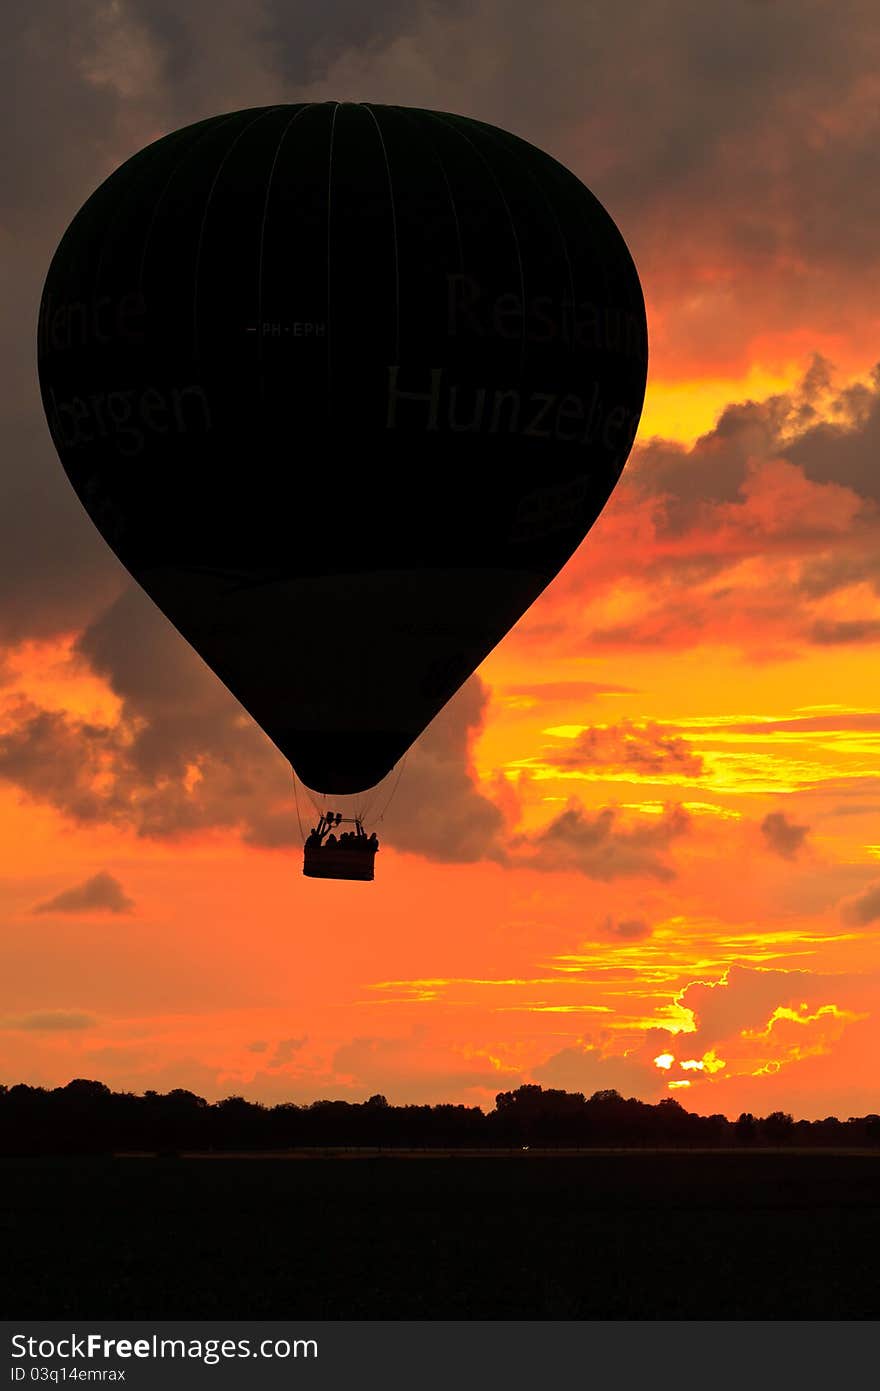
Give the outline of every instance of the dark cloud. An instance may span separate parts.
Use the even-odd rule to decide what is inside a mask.
[[[880,368],[874,370],[873,387],[835,390],[833,366],[817,353],[798,384],[789,392],[726,406],[712,429],[688,447],[660,439],[649,439],[639,447],[626,471],[626,485],[636,496],[658,498],[663,503],[652,512],[659,537],[676,537],[738,515],[718,509],[742,506],[762,469],[782,456],[812,482],[849,488],[861,498],[880,498],[873,461],[880,441]],[[706,575],[730,562],[730,556],[707,553],[699,557],[688,553],[684,559],[702,566]],[[799,517],[791,517],[785,535],[795,537],[804,524]],[[839,416],[838,423],[815,422],[820,406],[822,415]],[[840,467],[842,449],[859,465]],[[833,563],[853,565],[853,559],[842,555]],[[830,557],[821,554],[812,564],[827,565]],[[820,572],[808,571],[814,583]]]
[[[804,561],[798,581],[799,592],[808,600],[819,599],[840,589],[874,579],[877,573],[877,562],[871,551],[864,547],[856,548],[838,547],[831,551],[824,550]],[[827,622],[819,627],[817,641],[821,641],[822,626],[827,626]]]
[[[673,841],[688,832],[691,820],[681,807],[670,805],[661,817],[642,817],[640,824],[618,827],[618,813],[614,808],[606,807],[591,815],[578,806],[569,807],[539,832],[514,840],[518,864],[545,871],[575,871],[597,880],[607,881],[621,877],[648,877],[660,880],[671,880],[675,875],[665,856]]]
[[[478,676],[471,677],[444,710],[439,713],[410,753],[383,823],[385,836],[396,849],[429,855],[433,860],[467,862],[486,858],[503,859],[502,836],[505,820],[497,805],[478,790],[470,759],[470,743],[482,727],[489,695]]]
[[[874,610],[880,587],[880,510],[870,488],[856,492],[855,484],[875,472],[876,443],[869,426],[880,409],[880,376],[860,394],[861,410],[839,407],[846,420],[837,431],[865,461],[862,479],[839,477],[833,447],[825,444],[809,466],[797,461],[796,445],[826,432],[802,420],[805,398],[816,391],[822,361],[817,359],[796,390],[763,402],[728,407],[713,430],[687,448],[656,440],[638,447],[619,488],[605,535],[581,550],[556,588],[556,627],[539,639],[557,650],[648,649],[679,650],[711,642],[744,650],[753,660],[779,659],[799,646],[876,643],[880,629]],[[641,590],[639,603],[624,620],[584,625],[583,593],[598,607],[618,589],[624,574],[629,588]],[[855,589],[849,610],[839,603],[831,616],[823,600],[846,589]],[[822,403],[825,412],[851,393],[842,392]]]
[[[844,903],[841,907],[841,915],[844,921],[851,924],[861,926],[877,921],[880,917],[880,883],[874,883],[859,894]]]
[[[0,398],[4,423],[4,463],[0,473],[0,643],[78,628],[121,587],[123,572],[82,509],[63,473],[45,423],[34,370],[36,319],[43,281],[56,245],[70,220],[94,188],[149,135],[150,119],[125,83],[126,54],[118,69],[122,88],[100,78],[101,53],[107,49],[109,16],[116,7],[90,0],[10,0],[3,8],[0,76],[0,154],[4,175],[0,206],[4,311],[0,324]]]
[[[790,446],[787,457],[804,470],[806,476],[819,482],[832,481],[848,487],[863,497],[880,500],[880,480],[876,464],[880,449],[880,363],[872,373],[871,388],[862,387],[844,397],[838,397],[839,412],[846,417],[838,422],[823,421],[802,433]]]
[[[197,1],[188,6],[188,13],[182,15],[180,5],[173,0],[127,0],[126,11],[149,44],[156,68],[156,75],[164,95],[170,96],[176,87],[185,89],[195,74],[199,55],[199,38],[206,38],[207,7]],[[223,24],[223,8],[228,13],[230,6],[221,4],[214,9],[220,11],[220,23]]]
[[[163,0],[9,0],[3,12],[0,148],[5,176],[2,205],[4,287],[9,297],[0,330],[6,464],[0,472],[0,638],[9,641],[86,628],[81,649],[124,699],[122,724],[106,729],[51,711],[20,707],[17,728],[0,742],[0,771],[29,793],[77,819],[132,825],[146,835],[170,835],[206,826],[236,826],[255,843],[286,845],[292,840],[289,774],[282,759],[166,625],[124,586],[123,572],[82,511],[54,455],[36,389],[32,345],[42,280],[57,241],[80,204],[117,164],[164,131],[216,112],[252,104],[330,95],[453,108],[508,127],[567,161],[618,217],[656,302],[677,306],[661,327],[661,352],[745,353],[754,333],[754,302],[762,293],[762,326],[838,328],[849,294],[862,308],[866,269],[873,269],[880,184],[874,177],[878,114],[871,95],[880,37],[869,0],[842,0],[833,13],[819,0],[781,0],[772,7],[726,7],[722,16],[684,0],[638,10],[561,0],[549,25],[541,8],[518,0],[356,6],[353,0],[327,0],[319,9],[242,0],[194,0],[184,8]],[[826,363],[817,358],[795,394],[732,406],[692,451],[651,442],[633,463],[630,496],[651,498],[662,535],[683,535],[715,506],[740,506],[748,472],[781,452],[811,480],[849,485],[863,498],[876,498],[880,387],[834,393]],[[482,700],[469,685],[413,752],[384,826],[389,843],[443,859],[499,853],[500,814],[467,770],[467,747],[482,718]],[[651,613],[639,628],[606,630],[608,643],[702,641],[732,593],[693,604],[692,618]],[[880,573],[875,536],[867,534],[850,559],[805,561],[801,584],[833,588]],[[646,572],[652,580],[720,576],[730,562],[710,542],[699,555],[660,558]],[[807,641],[873,641],[873,620],[806,619]],[[840,420],[817,425],[818,404]],[[752,538],[753,555],[767,544],[759,530]]]
[[[145,595],[131,586],[81,634],[76,650],[122,701],[120,718],[114,725],[99,725],[13,697],[8,708],[7,732],[0,737],[0,776],[76,821],[130,826],[143,836],[170,837],[214,827],[237,829],[250,843],[291,849],[299,843],[291,768],[232,696]],[[470,741],[482,725],[488,696],[478,677],[472,677],[434,720],[410,754],[400,774],[392,774],[370,799],[374,816],[388,806],[379,830],[385,844],[443,861],[473,861],[488,855],[501,858],[502,812],[477,788],[469,759]],[[302,815],[310,814],[308,799],[303,795]]]
[[[111,7],[97,0],[8,0],[3,11],[4,82],[0,86],[0,145],[6,177],[4,181],[4,213],[11,229],[39,237],[46,264],[55,246],[43,239],[54,234],[56,240],[89,193],[124,155],[119,126],[125,122],[124,106],[132,98],[98,76],[100,55],[106,39],[101,22]],[[33,264],[27,254],[31,247],[17,247],[26,264]]]
[[[651,936],[654,930],[650,924],[641,917],[621,918],[610,915],[590,924],[585,933],[584,945],[611,941],[621,943],[644,940]],[[597,980],[606,981],[613,979],[629,980],[634,978],[639,973],[632,968],[606,968],[596,967],[591,961],[590,970],[591,977],[595,973]],[[563,958],[572,962],[579,959],[575,956]]]
[[[638,494],[663,498],[663,506],[653,513],[659,536],[678,536],[707,522],[719,504],[740,502],[750,468],[756,460],[768,460],[778,452],[781,437],[794,405],[788,398],[775,397],[763,402],[734,403],[725,408],[712,430],[688,447],[654,437],[641,445],[626,471],[626,484]],[[708,554],[696,558],[707,575],[719,566],[719,558]]]
[[[0,1018],[0,1028],[19,1031],[54,1032],[78,1031],[93,1027],[98,1022],[94,1017],[84,1012],[64,1010],[43,1010],[15,1017]]]
[[[291,6],[287,0],[265,0],[263,34],[270,64],[291,87],[322,79],[340,56],[354,50],[367,58],[403,35],[419,33],[428,5],[407,0],[386,0],[365,6],[360,0],[337,0],[317,6],[302,4]],[[431,8],[437,15],[455,17],[472,9],[470,0],[433,0]]]
[[[798,825],[790,821],[783,812],[774,812],[768,814],[761,822],[760,828],[768,848],[781,857],[792,860],[804,844],[810,827],[803,825]]]
[[[125,573],[95,529],[65,478],[45,426],[36,417],[41,408],[33,383],[22,388],[21,399],[30,403],[33,419],[22,419],[14,407],[4,419],[4,465],[0,472],[0,584],[4,598],[0,611],[0,643],[11,644],[27,639],[40,639],[79,628],[124,586]]]
[[[82,821],[111,820],[125,812],[124,806],[110,791],[96,791],[94,785],[101,768],[101,753],[107,748],[113,749],[114,737],[111,729],[73,718],[60,711],[48,711],[20,699],[11,710],[16,722],[0,739],[0,776],[16,785],[36,801],[48,802],[73,819]]]
[[[293,842],[295,825],[289,767],[229,693],[140,591],[130,588],[81,636],[80,651],[122,700],[121,716],[114,725],[96,725],[59,710],[45,710],[20,700],[12,710],[11,728],[0,740],[0,775],[19,786],[30,798],[49,803],[72,820],[132,826],[144,836],[170,836],[214,826],[241,827],[250,838],[265,843]]]
[[[307,1036],[303,1035],[302,1037],[279,1040],[265,1065],[271,1069],[279,1068],[290,1062],[298,1051],[302,1049],[307,1041]]]
[[[598,929],[601,937],[626,941],[633,941],[645,939],[651,935],[653,930],[650,925],[641,919],[628,919],[616,920],[608,916]]]
[[[869,94],[880,48],[871,0],[840,0],[832,15],[822,0],[780,0],[773,6],[728,6],[721,17],[686,0],[632,11],[597,0],[557,0],[552,24],[526,0],[388,0],[366,7],[353,0],[326,0],[320,7],[277,0],[191,0],[184,8],[165,0],[57,0],[10,0],[6,8],[7,132],[17,132],[12,177],[39,203],[33,172],[54,145],[64,156],[52,166],[55,178],[82,185],[83,172],[128,138],[131,148],[151,131],[238,106],[309,96],[401,102],[459,110],[507,126],[570,162],[622,218],[645,272],[664,285],[673,238],[688,296],[679,309],[684,329],[706,328],[698,300],[709,299],[715,316],[737,317],[736,276],[771,270],[810,311],[822,297],[828,264],[850,272],[873,263],[876,214],[873,169],[877,115]],[[708,252],[713,273],[693,292],[694,268]]]
[[[547,762],[558,769],[605,768],[632,772],[635,777],[671,774],[689,777],[699,777],[703,770],[703,759],[693,752],[688,741],[672,734],[664,726],[654,723],[640,725],[625,721],[610,726],[590,726],[560,748],[554,747],[544,752]]]
[[[108,872],[100,872],[73,888],[63,891],[32,909],[35,914],[56,913],[104,912],[120,914],[131,912],[134,907],[134,901],[126,895],[120,882]]]
[[[683,343],[706,363],[713,351],[745,353],[754,329],[754,298],[762,286],[762,323],[773,314],[789,327],[839,329],[845,289],[862,307],[864,271],[873,267],[880,184],[873,176],[879,114],[869,95],[880,46],[871,0],[840,0],[833,13],[819,0],[780,0],[774,7],[728,6],[720,17],[682,0],[633,12],[596,1],[559,0],[552,23],[526,0],[389,0],[367,8],[353,0],[327,0],[319,7],[268,0],[255,7],[246,0],[118,0],[8,0],[3,10],[0,152],[5,176],[1,205],[5,307],[0,336],[6,466],[0,473],[0,640],[72,631],[105,607],[124,581],[120,568],[87,519],[62,474],[41,415],[31,345],[44,273],[58,240],[78,207],[115,166],[158,135],[213,113],[264,102],[331,96],[453,108],[508,127],[567,161],[618,217],[657,304],[669,300],[676,311],[660,324],[661,353]],[[708,502],[736,502],[749,458],[761,458],[795,427],[803,433],[788,455],[810,478],[834,480],[877,497],[878,393],[838,392],[839,424],[815,425],[816,402],[829,391],[827,366],[817,359],[794,399],[731,406],[710,436],[689,452],[651,442],[631,475],[676,498],[663,515],[671,533]]]
[[[0,472],[0,643],[76,630],[102,609],[125,584],[126,575],[93,526],[63,474],[44,419],[35,370],[36,320],[44,279],[57,244],[74,215],[99,184],[125,159],[168,130],[229,107],[274,98],[262,63],[257,78],[250,52],[259,48],[254,10],[242,0],[194,3],[182,18],[160,0],[144,5],[125,0],[7,0],[0,21],[0,160],[4,173],[0,210],[4,312],[0,321],[0,396],[4,425],[4,464]]]
[[[705,365],[739,353],[755,333],[754,294],[761,287],[761,329],[790,333],[793,323],[839,332],[842,296],[856,300],[858,281],[872,270],[880,188],[873,176],[878,127],[876,104],[869,97],[880,45],[870,0],[844,0],[833,15],[822,0],[781,0],[773,6],[727,6],[722,15],[684,0],[659,6],[615,7],[602,0],[566,0],[553,6],[553,22],[526,0],[475,0],[456,18],[419,6],[420,25],[395,36],[384,48],[345,53],[308,95],[380,99],[458,110],[508,127],[569,163],[618,217],[659,309],[663,346]]]
[[[857,644],[864,643],[875,644],[880,636],[880,620],[871,619],[861,620],[818,620],[810,626],[809,637],[812,642],[821,646],[826,645]]]
[[[711,726],[703,726],[709,733],[722,732],[732,732],[758,736],[789,732],[807,734],[848,730],[859,730],[871,732],[880,732],[880,713],[871,711],[832,711],[826,713],[763,721],[719,722]]]

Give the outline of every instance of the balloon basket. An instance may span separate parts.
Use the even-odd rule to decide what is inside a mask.
[[[308,849],[304,852],[303,875],[307,877],[360,881],[374,881],[375,852],[363,849],[336,850],[322,846]]]

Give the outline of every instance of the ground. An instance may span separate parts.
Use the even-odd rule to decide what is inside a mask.
[[[412,1155],[2,1159],[0,1318],[540,1319],[880,1319],[880,1154],[827,1152],[593,1153],[554,1155],[530,1151],[497,1156]]]

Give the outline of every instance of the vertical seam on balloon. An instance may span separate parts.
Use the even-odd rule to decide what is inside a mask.
[[[451,206],[455,225],[459,256],[459,270],[464,271],[463,247],[460,224],[451,183],[439,152],[426,130],[413,120],[406,108],[395,106],[395,110],[404,116],[423,138],[432,152],[439,167],[445,183]]]
[[[122,189],[113,205],[107,220],[96,267],[94,273],[94,294],[97,295],[102,265],[109,239],[119,217],[127,204],[127,196],[132,183],[136,181],[136,176],[145,157],[151,152],[155,158],[157,152],[154,145],[161,144],[161,140],[136,152],[122,165],[116,168],[90,197],[79,211],[84,213],[88,205],[108,182],[112,181],[125,170],[126,166],[137,162],[137,169],[129,169],[130,178],[122,180]],[[82,249],[81,237],[77,242],[72,243],[65,267],[65,279],[69,280],[69,276],[76,263],[76,252]]]
[[[328,162],[327,209],[327,324],[326,331],[327,353],[327,413],[329,422],[332,413],[331,340],[331,323],[330,300],[331,278],[331,206],[332,184],[332,162],[336,120],[341,103],[335,102],[331,123]]]
[[[199,355],[198,310],[199,288],[199,274],[204,235],[208,214],[215,189],[224,166],[238,142],[253,126],[279,109],[277,105],[267,110],[263,110],[243,127],[236,135],[221,159],[214,176],[205,201],[197,244],[193,281],[193,299],[192,318],[193,340],[193,359],[198,362]]]
[[[538,189],[545,204],[556,226],[563,249],[569,273],[569,279],[572,296],[572,312],[574,316],[576,300],[576,291],[573,267],[569,252],[566,235],[555,209],[542,183],[526,161],[518,153],[516,149],[507,144],[504,140],[499,140],[501,145],[525,172]],[[574,333],[572,332],[570,343],[571,356],[574,357],[575,343]],[[491,136],[494,132],[492,128],[487,128],[486,134]]]
[[[258,369],[261,401],[265,394],[265,385],[262,366],[263,356],[262,306],[264,244],[271,190],[276,167],[285,138],[292,125],[309,107],[304,103],[295,113],[284,127],[280,135],[268,176],[261,224],[258,261],[257,330],[257,343]]]
[[[609,277],[609,262],[604,250],[601,236],[597,236],[596,227],[585,214],[584,206],[581,201],[578,206],[578,219],[584,229],[586,242],[589,246],[593,265],[598,266],[606,301],[610,298]],[[565,184],[575,184],[593,200],[602,215],[610,221],[614,232],[623,241],[622,235],[610,215],[595,195],[577,177],[569,168],[554,160],[547,170],[553,172],[557,182],[561,187]]]
[[[391,211],[395,265],[395,349],[394,362],[399,365],[400,361],[400,277],[397,220],[393,186],[389,160],[387,150],[378,120],[372,108],[367,103],[362,103],[369,113],[376,127],[383,153],[388,181]]]
[[[473,141],[462,131],[442,118],[439,113],[429,112],[427,114],[452,130],[468,143],[486,166],[496,186],[509,219],[518,263],[520,279],[522,316],[520,359],[520,377],[524,371],[526,339],[526,304],[524,272],[518,237],[511,210],[500,183],[489,162]]]
[[[126,166],[137,161],[137,169],[129,169],[129,178],[121,180],[122,188],[113,204],[106,222],[97,263],[94,268],[93,287],[94,297],[98,295],[101,270],[107,247],[116,224],[127,203],[129,189],[136,179],[139,168],[144,156],[151,152],[151,146],[136,152],[127,162],[112,172],[105,184],[122,173]],[[71,246],[65,270],[65,278],[69,284],[70,271],[75,268],[77,257],[75,252],[82,251],[82,242],[81,238]],[[102,184],[92,195],[80,211],[84,212],[87,205],[100,191]]]
[[[200,143],[212,133],[220,129],[240,113],[231,114],[218,125],[213,121],[206,122],[206,128],[189,146],[173,167],[154,206],[147,229],[141,256],[138,277],[138,291],[142,293],[144,272],[149,245],[161,205],[176,174]]]
[[[364,102],[360,105],[366,107],[373,120],[385,159],[385,171],[388,176],[388,197],[391,202],[391,226],[393,246],[395,246],[395,360],[396,364],[400,362],[400,256],[398,242],[398,211],[395,206],[395,192],[391,179],[391,162],[388,158],[388,150],[385,145],[385,139],[373,108]]]
[[[149,146],[130,157],[130,162],[138,161],[136,170],[132,170],[133,178],[126,180],[120,195],[113,207],[112,212],[108,219],[95,269],[95,294],[98,290],[104,258],[113,232],[123,211],[128,205],[128,199],[132,185],[136,185],[142,163],[150,163],[145,157],[152,154],[155,159],[158,152],[153,146]],[[120,172],[124,165],[115,172]]]
[[[545,168],[554,175],[558,186],[574,184],[592,200],[605,222],[610,228],[611,235],[623,249],[632,269],[641,306],[641,315],[647,320],[643,294],[634,259],[623,234],[611,215],[600,201],[577,177],[572,171],[553,158]],[[596,236],[596,228],[585,214],[583,201],[578,208],[579,220],[583,227],[595,262],[599,265],[606,305],[610,297],[609,283],[610,270],[613,260],[604,251],[601,238]],[[616,478],[620,478],[626,463],[625,456],[617,471]],[[644,407],[644,390],[640,414]]]

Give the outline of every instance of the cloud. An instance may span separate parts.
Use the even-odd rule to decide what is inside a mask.
[[[470,755],[471,744],[483,726],[489,694],[478,676],[472,676],[434,720],[411,751],[384,820],[384,838],[397,849],[425,855],[441,862],[471,862],[484,858],[503,859],[502,836],[505,818],[498,806],[478,789]]]
[[[729,1086],[754,1088],[748,1104],[759,1107],[770,1080],[788,1065],[829,1053],[848,1027],[868,1017],[858,1004],[868,991],[862,978],[746,966],[733,963],[717,981],[693,981],[676,995],[676,1004],[692,1011],[694,1029],[675,1033],[656,1027],[645,1029],[622,1056],[619,1042],[609,1030],[558,1051],[532,1072],[538,1082],[586,1093],[608,1086],[647,1101],[668,1093],[669,1082],[683,1088],[685,1104],[696,1088],[723,1088],[717,1095],[727,1098]],[[655,1060],[665,1055],[663,1068]]]
[[[5,598],[0,613],[0,642],[52,635],[79,627],[125,583],[124,572],[92,525],[64,475],[48,434],[38,390],[33,350],[37,312],[45,274],[61,234],[87,196],[148,134],[149,118],[136,99],[100,80],[95,70],[110,6],[94,1],[11,0],[4,8],[4,41],[0,75],[0,159],[5,172],[0,212],[5,310],[0,325],[0,357],[5,465],[0,474],[0,580]]]
[[[43,1010],[19,1016],[11,1016],[0,1020],[0,1028],[19,1031],[52,1032],[78,1031],[93,1027],[98,1022],[92,1015],[79,1011],[56,1010]]]
[[[279,1068],[290,1062],[296,1053],[303,1048],[307,1041],[307,1035],[296,1038],[288,1038],[279,1040],[267,1061],[266,1066],[271,1069]]]
[[[120,882],[107,872],[100,872],[82,883],[60,893],[32,909],[35,914],[54,913],[106,912],[117,914],[129,913],[134,907],[134,901],[126,895]]]
[[[6,456],[15,463],[0,477],[0,577],[6,597],[0,627],[9,640],[95,626],[126,579],[71,491],[49,442],[28,353],[42,280],[57,239],[82,201],[117,163],[165,130],[235,106],[329,95],[453,108],[507,126],[567,161],[618,217],[652,290],[655,362],[749,361],[770,332],[800,332],[798,356],[811,334],[832,335],[851,303],[863,310],[873,247],[877,113],[870,95],[878,44],[869,0],[843,0],[833,19],[812,1],[806,22],[801,0],[781,0],[772,7],[727,7],[720,28],[686,0],[635,15],[607,11],[599,24],[584,24],[582,0],[561,0],[548,27],[523,0],[357,6],[354,0],[329,0],[315,14],[271,0],[256,9],[243,0],[89,2],[9,0],[5,80],[0,87],[6,180],[2,222],[14,235],[4,250],[10,309],[0,330],[0,378],[5,384]],[[682,646],[715,638],[755,644],[769,628],[778,642],[873,641],[877,618],[809,612],[793,626],[792,588],[878,579],[877,533],[858,506],[878,495],[875,462],[880,426],[879,386],[835,391],[827,359],[816,356],[796,392],[732,406],[691,451],[649,440],[628,469],[627,508],[644,507],[658,548],[637,551],[652,600],[636,620],[560,626],[560,641],[581,630],[593,647]],[[145,803],[139,825],[147,835],[215,823],[225,797],[232,821],[260,845],[288,843],[289,799],[282,768],[261,808],[222,778],[221,739],[204,757],[202,793],[177,795],[178,774]],[[441,856],[476,857],[497,840],[491,802],[471,790],[450,827],[422,814],[388,832],[409,848],[419,836]],[[742,559],[806,545],[799,581],[738,575]],[[253,734],[234,762],[266,789],[271,757]],[[618,75],[621,52],[636,56],[639,104]],[[820,553],[837,537],[851,559],[846,573]],[[170,753],[168,727],[154,738],[157,763]],[[149,761],[150,737],[136,740],[135,761]],[[429,785],[444,784],[445,773],[424,763]],[[755,299],[762,304],[761,333],[755,331]],[[553,83],[534,81],[539,71],[555,73]],[[617,552],[615,579],[628,556]]]
[[[578,1044],[566,1047],[551,1055],[542,1063],[531,1070],[534,1080],[543,1085],[573,1092],[581,1092],[587,1097],[600,1090],[614,1089],[627,1098],[634,1096],[642,1100],[654,1100],[665,1094],[667,1081],[640,1053],[634,1056],[608,1053],[602,1046],[586,1040]]]
[[[299,842],[291,767],[229,692],[140,590],[131,585],[80,634],[75,650],[121,701],[120,718],[113,724],[96,724],[64,711],[44,709],[12,692],[7,702],[5,728],[0,730],[0,776],[75,821],[133,827],[143,837],[167,838],[212,828],[236,829],[248,843],[290,850]],[[446,862],[502,858],[503,813],[477,786],[469,750],[484,721],[489,692],[473,675],[433,721],[399,769],[369,798],[374,816],[388,806],[379,829],[384,844]]]
[[[509,128],[551,151],[578,172],[618,218],[653,297],[654,336],[663,359],[682,363],[680,377],[744,358],[751,343],[789,346],[807,323],[826,337],[839,336],[843,306],[860,309],[859,294],[873,264],[872,234],[880,202],[872,178],[878,123],[872,85],[879,46],[869,0],[846,0],[834,16],[818,1],[781,0],[772,6],[744,5],[726,8],[720,20],[685,0],[632,10],[591,6],[587,23],[580,0],[561,0],[548,26],[525,0],[475,0],[457,16],[427,4],[383,43],[347,48],[307,90],[309,96],[388,100],[466,112]],[[620,80],[622,62],[638,82]],[[753,316],[757,293],[762,311],[759,325]],[[550,72],[554,82],[535,81]]]
[[[754,661],[789,656],[812,645],[873,642],[880,629],[880,506],[870,490],[858,491],[856,474],[838,476],[833,440],[806,462],[795,449],[820,427],[802,421],[804,397],[815,391],[808,368],[800,384],[787,394],[727,407],[714,428],[688,448],[657,439],[638,445],[601,523],[554,584],[541,622],[526,623],[517,640],[523,645],[561,656],[726,646],[742,651]],[[876,420],[880,421],[880,374],[876,374],[858,412],[846,414],[847,392],[832,391],[820,408],[842,416],[836,429],[865,460],[865,472],[874,469]]]
[[[761,823],[760,828],[768,848],[781,857],[792,860],[803,846],[810,828],[805,825],[798,825],[788,820],[785,813],[773,812],[765,816]]]
[[[333,1056],[333,1070],[339,1078],[369,1094],[381,1090],[393,1104],[429,1104],[446,1102],[452,1094],[472,1091],[477,1094],[471,1104],[495,1094],[504,1087],[517,1086],[521,1079],[517,1070],[500,1071],[487,1055],[477,1050],[462,1050],[441,1040],[429,1042],[422,1030],[415,1030],[412,1034],[400,1037],[359,1036],[339,1046]]]
[[[841,916],[845,922],[856,925],[866,925],[880,919],[880,882],[875,882],[867,887],[863,892],[844,902],[841,906]]]
[[[191,0],[184,8],[165,0],[7,0],[0,100],[6,312],[0,331],[6,457],[15,462],[0,478],[0,567],[6,598],[0,623],[9,636],[49,634],[78,626],[108,602],[125,577],[76,501],[53,454],[35,385],[30,343],[45,269],[62,232],[83,201],[115,166],[158,135],[211,114],[265,102],[333,97],[454,109],[510,128],[570,164],[617,217],[652,293],[653,358],[662,368],[709,370],[719,361],[741,367],[759,355],[800,356],[812,337],[830,343],[871,329],[869,282],[880,193],[872,177],[879,121],[872,86],[879,55],[872,0],[841,0],[833,13],[813,0],[779,0],[773,7],[732,6],[712,21],[688,0],[633,13],[602,6],[601,21],[585,23],[582,0],[558,0],[549,26],[525,0],[451,0],[363,7],[354,0],[327,0],[318,10],[277,0]],[[815,424],[790,456],[808,478],[843,483],[862,496],[876,496],[877,411],[854,391],[839,394],[841,419],[865,416],[858,438],[840,424]],[[736,501],[750,438],[759,455],[781,427],[784,410],[741,405],[696,452],[680,499]],[[786,419],[805,430],[814,420],[828,376],[816,365]],[[656,482],[682,462],[674,451],[653,450]],[[624,52],[638,72],[638,102],[619,76]]]
[[[265,35],[272,65],[286,82],[294,85],[324,78],[338,60],[347,53],[357,52],[366,56],[377,52],[406,35],[418,34],[423,24],[426,5],[408,0],[386,0],[366,7],[358,0],[336,0],[317,9],[302,5],[292,8],[283,0],[265,0]],[[464,0],[434,0],[434,10],[438,15],[453,18],[472,7]]]
[[[827,994],[838,994],[849,987],[846,979],[807,971],[752,967],[734,964],[715,982],[693,981],[676,996],[677,1003],[693,1012],[697,1032],[681,1039],[686,1048],[697,1047],[702,1050],[749,1032],[758,1033],[766,1028],[774,1012],[780,1007],[814,1009],[828,1003]]]
[[[709,726],[702,726],[712,733],[738,733],[756,736],[780,733],[798,733],[809,734],[850,730],[857,730],[876,733],[880,731],[880,713],[869,711],[830,710],[826,713],[768,720],[757,719],[741,721],[719,721]]]
[[[515,683],[500,687],[498,693],[504,697],[523,697],[543,706],[557,702],[567,704],[577,701],[589,702],[601,696],[633,693],[633,688],[609,683],[595,681],[561,680],[563,681]]]
[[[546,755],[548,765],[563,770],[586,768],[607,768],[649,778],[655,776],[699,777],[703,770],[703,759],[693,752],[687,740],[669,733],[665,727],[651,722],[640,726],[628,720],[614,725],[599,725],[586,728],[569,743],[559,748],[551,748]]]
[[[741,292],[749,284],[760,294],[764,332],[802,322],[808,313],[833,332],[846,301],[872,264],[876,205],[871,176],[878,124],[871,83],[877,65],[878,43],[871,0],[841,0],[833,15],[817,0],[728,7],[719,20],[684,0],[634,12],[593,5],[585,16],[582,0],[558,0],[549,26],[525,0],[387,0],[367,8],[352,0],[326,0],[319,10],[278,0],[193,0],[184,8],[165,0],[130,0],[111,7],[96,1],[10,0],[6,102],[11,176],[36,210],[40,197],[33,174],[53,147],[61,149],[53,179],[66,191],[98,183],[96,165],[152,133],[225,109],[307,96],[398,102],[460,111],[509,127],[571,164],[620,217],[655,296],[664,348],[711,361],[735,348],[738,335],[755,332],[752,300]],[[637,89],[619,77],[624,52],[638,75]],[[552,84],[535,78],[553,72]]]
[[[842,418],[835,420],[818,420],[812,427],[801,432],[789,447],[788,455],[793,464],[803,469],[805,476],[819,482],[834,481],[863,497],[880,502],[880,486],[875,463],[880,447],[880,363],[872,371],[870,386],[860,386],[847,393],[843,393],[832,403],[833,413]]]
[[[660,817],[647,817],[628,825],[618,826],[619,813],[613,808],[606,806],[592,815],[576,804],[569,807],[538,832],[517,838],[513,843],[520,866],[553,872],[575,871],[595,879],[607,881],[621,877],[648,877],[660,880],[671,880],[676,875],[664,857],[673,841],[687,833],[690,827],[690,817],[680,806],[668,805]]]
[[[874,645],[880,637],[880,619],[863,619],[861,620],[817,620],[809,629],[810,640],[819,646],[864,643]]]
[[[597,930],[599,937],[619,940],[624,942],[642,940],[650,936],[653,930],[649,924],[640,918],[626,919],[615,919],[609,916],[602,922]]]

